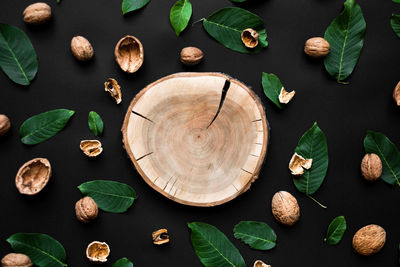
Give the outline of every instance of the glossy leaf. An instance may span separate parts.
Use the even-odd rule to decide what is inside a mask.
[[[94,111],[90,111],[89,114],[88,118],[88,122],[89,128],[95,136],[99,136],[103,134],[103,128],[104,126],[103,121],[99,114]]]
[[[268,46],[268,42],[266,40],[267,36],[263,20],[258,16],[244,9],[236,7],[228,7],[219,10],[210,15],[209,17],[203,20],[203,25],[206,31],[216,40],[226,47],[238,52],[245,53],[256,53],[260,52],[262,48]],[[259,33],[259,42],[258,46],[252,49],[246,48],[242,42],[241,37],[241,32],[247,28],[251,28],[255,30]]]
[[[262,72],[262,84],[265,95],[279,108],[282,110],[283,106],[279,101],[279,95],[283,86],[279,78],[274,74],[270,73],[270,74]]]
[[[15,252],[24,254],[28,256],[34,264],[35,266],[44,267],[59,267],[68,266],[65,264],[66,258],[66,253],[64,248],[59,242],[48,235],[44,234],[36,233],[16,233],[9,237],[7,241],[11,246]]]
[[[366,137],[364,139],[364,147],[366,153],[373,153],[377,154],[380,158],[382,162],[382,173],[381,178],[386,182],[393,185],[400,185],[400,153],[398,149],[386,136],[379,132],[367,131]]]
[[[390,19],[391,26],[396,35],[400,38],[400,15],[392,14],[391,21]]]
[[[173,6],[170,11],[170,22],[177,36],[179,36],[182,31],[186,28],[188,24],[192,14],[192,6],[190,1],[188,0],[178,0]]]
[[[112,267],[131,267],[135,266],[133,264],[128,258],[125,257],[120,259],[112,265],[114,266]]]
[[[331,245],[335,245],[339,243],[341,240],[347,228],[347,226],[346,221],[344,216],[339,216],[335,218],[334,218],[328,227],[327,233],[325,238],[324,240],[327,244]]]
[[[267,224],[262,222],[250,221],[240,221],[234,228],[234,234],[235,238],[242,240],[244,243],[248,244],[251,248],[259,250],[268,250],[274,248],[276,245],[276,241],[277,237],[273,229]]]
[[[0,67],[9,78],[14,82],[21,85],[29,85],[36,75],[38,68],[38,62],[36,53],[31,42],[26,34],[18,28],[8,24],[0,23]]]
[[[142,8],[147,5],[150,1],[151,0],[123,0],[122,5],[122,10],[123,14],[129,13],[129,12],[137,10]]]
[[[191,241],[196,254],[204,266],[209,267],[244,267],[246,266],[243,258],[238,250],[229,240],[226,236],[215,227],[211,225],[205,223],[199,222],[188,223],[188,226],[191,230]]]
[[[82,194],[89,196],[94,199],[99,209],[107,212],[118,213],[122,213],[127,211],[127,210],[133,203],[136,198],[136,193],[133,188],[128,185],[121,183],[113,181],[103,180],[94,180],[82,184],[78,187]]]
[[[366,25],[361,8],[354,0],[347,0],[344,4],[344,11],[339,16],[334,19],[325,32],[325,39],[329,42],[331,47],[330,52],[326,57],[324,62],[327,72],[338,81],[340,82],[346,79],[353,71],[356,65],[363,47],[366,29]]]
[[[314,125],[309,130],[304,133],[299,142],[295,150],[298,154],[307,159],[312,159],[312,165],[309,170],[305,170],[303,175],[299,177],[294,177],[293,181],[297,189],[307,195],[311,195],[317,191],[323,182],[327,172],[328,166],[328,152],[327,141],[325,135],[315,122]]]
[[[63,109],[58,109],[46,112],[31,117],[24,122],[21,126],[19,131],[21,138],[22,143],[29,145],[35,145],[47,140],[55,135],[63,129],[66,125],[69,120],[75,112],[71,110]]]

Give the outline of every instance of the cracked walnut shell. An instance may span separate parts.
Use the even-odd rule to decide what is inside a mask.
[[[378,253],[383,247],[386,241],[386,231],[379,225],[372,224],[364,227],[358,230],[355,234],[353,238],[352,243],[354,249],[358,254],[366,256],[372,255]]]
[[[289,168],[291,172],[292,176],[293,175],[299,176],[304,174],[304,169],[308,170],[309,169],[311,168],[312,164],[312,159],[306,159],[301,156],[295,152],[292,157],[289,163]]]
[[[6,134],[10,129],[11,128],[11,124],[9,119],[6,115],[2,114],[0,114],[0,136],[2,136]]]
[[[122,94],[121,89],[118,83],[115,79],[111,78],[109,78],[104,84],[105,87],[105,91],[109,92],[112,98],[113,97],[118,105],[122,100]]]
[[[382,162],[378,155],[372,153],[370,154],[366,154],[362,160],[361,165],[361,171],[364,178],[369,181],[374,181],[378,179],[381,175],[382,173]]]
[[[26,23],[31,24],[37,25],[42,24],[50,20],[51,18],[51,7],[47,4],[42,2],[38,2],[30,5],[23,11],[23,19]]]
[[[103,150],[101,142],[98,140],[82,140],[80,143],[80,148],[86,156],[91,157],[95,157],[101,154]]]
[[[300,216],[300,209],[297,201],[295,197],[288,192],[284,191],[280,191],[275,193],[272,199],[271,206],[273,215],[278,222],[285,225],[291,226],[295,224],[299,220]]]
[[[135,36],[127,35],[118,41],[114,52],[116,61],[122,70],[129,73],[133,73],[137,71],[142,65],[144,60],[144,51],[142,43]]]
[[[98,241],[93,241],[93,242],[89,244],[86,250],[86,255],[88,259],[92,262],[102,263],[107,261],[107,257],[108,257],[110,253],[110,249],[107,243]]]
[[[3,257],[1,261],[2,267],[31,267],[33,266],[32,262],[28,256],[24,254],[16,253],[10,253]]]
[[[264,263],[264,262],[260,260],[256,260],[253,265],[253,267],[271,267],[271,265],[268,265]]]
[[[283,88],[285,87],[282,87],[278,98],[280,103],[285,104],[289,103],[292,99],[294,96],[296,92],[294,90],[290,92],[288,92]]]
[[[308,39],[305,44],[304,51],[306,54],[312,57],[317,58],[325,57],[330,51],[330,45],[328,41],[321,37],[315,37]]]
[[[246,28],[248,29],[244,29],[241,34],[241,39],[244,45],[248,48],[254,48],[258,45],[259,33],[255,30],[251,28]]]
[[[36,158],[29,161],[22,165],[22,166],[17,173],[15,180],[15,183],[17,188],[21,194],[34,195],[40,192],[47,184],[51,176],[52,170],[51,172],[51,167],[50,163],[47,159],[43,158]]]
[[[169,242],[169,235],[167,229],[161,229],[152,233],[153,243],[157,245],[161,245]]]
[[[78,220],[82,222],[87,223],[97,218],[98,214],[98,207],[94,200],[91,197],[87,196],[83,198],[76,202],[75,207],[76,216]]]
[[[80,61],[87,61],[93,58],[94,52],[94,50],[91,44],[85,37],[81,36],[76,36],[72,38],[71,43],[71,50],[75,58]]]

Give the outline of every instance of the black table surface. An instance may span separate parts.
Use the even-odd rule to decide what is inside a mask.
[[[265,21],[270,46],[257,55],[240,54],[224,47],[209,37],[200,23],[195,23],[177,38],[169,23],[169,11],[175,0],[154,0],[145,8],[125,16],[121,15],[121,0],[64,0],[58,5],[55,0],[45,0],[52,8],[53,20],[41,27],[30,27],[22,21],[22,11],[31,1],[1,0],[0,5],[0,21],[17,26],[26,32],[35,47],[39,60],[39,70],[36,78],[29,87],[18,86],[9,80],[4,73],[0,73],[0,112],[10,116],[13,128],[7,136],[0,138],[0,211],[0,253],[5,254],[12,251],[6,239],[15,232],[38,232],[50,234],[65,246],[69,266],[85,266],[90,265],[84,254],[88,243],[94,240],[106,241],[111,246],[111,254],[105,266],[110,266],[118,259],[125,256],[131,259],[136,266],[202,266],[192,248],[187,222],[200,221],[214,225],[224,232],[242,254],[249,267],[258,258],[275,267],[296,266],[396,266],[398,262],[398,246],[400,239],[399,214],[400,188],[388,185],[382,181],[372,184],[364,183],[360,173],[360,162],[364,153],[362,142],[368,129],[382,132],[400,147],[400,113],[392,98],[392,91],[399,79],[400,39],[392,32],[389,21],[392,13],[400,12],[400,6],[389,0],[373,1],[359,0],[367,25],[365,44],[358,64],[347,85],[338,84],[326,73],[322,61],[307,59],[302,50],[306,39],[315,36],[322,36],[329,23],[343,10],[343,0],[255,0],[239,5],[261,16]],[[184,71],[209,72],[224,72],[248,84],[262,99],[271,128],[271,137],[266,160],[259,178],[247,192],[229,203],[213,208],[199,208],[180,205],[162,196],[147,185],[136,172],[122,145],[121,125],[131,98],[148,84],[166,75]],[[329,168],[325,181],[314,196],[329,207],[325,211],[294,188],[287,165],[299,138],[316,120],[326,135],[329,149]],[[75,219],[74,204],[82,196],[76,186],[91,179],[110,179],[130,184],[137,192],[138,198],[128,212],[123,214],[100,213],[98,220],[86,226]],[[58,108],[74,109],[76,113],[63,131],[44,143],[30,147],[23,145],[19,139],[18,129],[22,122],[32,115]],[[14,177],[19,167],[25,162],[36,157],[46,157],[52,162],[53,175],[45,190],[35,197],[21,196],[15,188]],[[233,237],[233,226],[241,220],[265,221],[277,232],[277,247],[266,252],[253,250]],[[145,51],[145,63],[137,73],[129,75],[121,71],[114,60],[114,47],[117,41],[127,34],[135,35],[142,41]],[[354,253],[351,244],[353,234],[361,227],[372,223],[379,224],[387,230],[387,243],[380,253],[371,257],[361,257]],[[273,194],[280,190],[290,191],[298,200],[301,208],[301,220],[292,228],[283,227],[276,222],[271,213],[270,202]],[[283,110],[277,109],[264,95],[261,85],[261,72],[276,73],[286,88],[297,92],[293,102]],[[100,139],[104,147],[103,155],[95,159],[86,158],[79,149],[80,140],[94,138],[87,126],[87,117],[90,110],[96,110],[103,118],[105,125],[104,135]],[[87,64],[79,64],[70,52],[70,39],[77,34],[89,38],[95,50],[95,59]],[[330,247],[322,242],[331,219],[342,214],[347,218],[348,229],[339,245]],[[193,10],[191,24],[220,8],[235,5],[227,0],[192,0]],[[200,47],[205,53],[204,61],[194,68],[183,67],[178,58],[180,49],[190,45]],[[123,91],[123,102],[119,105],[104,91],[103,82],[110,77],[118,79]],[[171,244],[161,247],[153,246],[151,239],[151,232],[164,226],[171,233]]]

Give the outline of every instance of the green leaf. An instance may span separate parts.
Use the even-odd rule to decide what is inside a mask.
[[[364,147],[366,153],[373,153],[377,154],[380,158],[382,162],[382,173],[381,178],[386,182],[393,185],[400,185],[400,153],[396,146],[384,135],[382,133],[370,131],[367,131],[366,137],[364,139]]]
[[[173,6],[170,11],[170,22],[177,36],[179,36],[182,31],[186,28],[188,24],[192,14],[192,6],[190,1],[188,0],[178,0]]]
[[[264,91],[265,95],[279,108],[282,109],[283,107],[281,103],[279,101],[279,95],[281,90],[283,86],[280,80],[276,75],[272,73],[268,74],[263,72],[262,75],[262,84]]]
[[[27,255],[36,266],[43,267],[59,267],[68,266],[65,264],[66,258],[66,253],[64,248],[59,242],[48,235],[44,234],[36,233],[16,233],[9,237],[7,241],[11,246],[15,252],[20,253]]]
[[[216,40],[226,47],[235,51],[243,53],[259,53],[264,47],[268,46],[268,42],[266,40],[267,36],[263,20],[258,16],[246,10],[236,7],[228,7],[219,10],[210,15],[209,17],[203,20],[203,25],[206,31]],[[242,42],[241,37],[241,32],[247,28],[251,28],[255,30],[259,33],[259,42],[258,46],[252,49],[246,48]]]
[[[391,0],[395,3],[400,3],[400,0]]]
[[[125,257],[120,259],[112,265],[114,266],[112,267],[131,267],[135,266],[133,264],[128,258]]]
[[[60,3],[61,1],[62,0],[57,0],[57,3]]]
[[[366,29],[366,25],[361,8],[354,0],[347,0],[344,4],[344,11],[339,16],[334,19],[325,32],[325,39],[331,44],[330,52],[325,59],[324,63],[327,72],[339,82],[340,82],[347,78],[353,71],[356,65],[363,47]]]
[[[396,35],[400,38],[400,15],[392,14],[391,21],[390,19],[391,26]]]
[[[11,25],[0,23],[0,67],[9,78],[14,82],[21,85],[29,85],[36,75],[38,68],[38,62],[36,53],[27,35],[20,29]]]
[[[328,150],[326,136],[318,126],[316,122],[309,130],[304,133],[299,142],[295,150],[296,153],[307,159],[312,159],[312,165],[309,170],[305,170],[303,175],[299,177],[294,177],[293,180],[294,184],[299,191],[304,193],[309,196],[316,192],[319,188],[324,180],[327,172],[328,166]]]
[[[259,250],[268,250],[274,248],[276,245],[276,241],[277,237],[273,229],[267,224],[262,222],[250,221],[240,221],[234,228],[234,234],[235,238],[242,240],[246,244],[250,245],[251,248]]]
[[[335,245],[339,243],[341,240],[347,227],[346,221],[344,216],[339,216],[335,218],[334,218],[330,224],[328,228],[326,236],[324,240],[327,244],[331,245]]]
[[[46,112],[31,117],[24,122],[21,126],[19,131],[21,138],[22,143],[29,145],[33,145],[38,144],[47,140],[55,135],[63,129],[71,117],[75,113],[73,110],[61,109],[58,109]]]
[[[188,226],[191,230],[191,241],[194,248],[195,252],[200,260],[204,266],[209,267],[244,267],[246,266],[243,258],[238,250],[229,240],[226,236],[215,227],[211,225],[205,223],[199,222],[188,223]]]
[[[122,5],[122,10],[123,14],[129,13],[129,12],[137,10],[142,8],[147,5],[150,1],[151,0],[123,0]]]
[[[121,183],[113,181],[101,180],[94,180],[82,184],[78,187],[82,194],[87,195],[94,199],[99,209],[107,212],[118,213],[122,213],[127,211],[127,210],[133,203],[136,198],[136,193],[133,188],[126,184]]]
[[[89,114],[88,118],[88,122],[89,128],[95,136],[99,136],[103,134],[103,125],[104,127],[103,121],[99,114],[94,111],[90,111]]]

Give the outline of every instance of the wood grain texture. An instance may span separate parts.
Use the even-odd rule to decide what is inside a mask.
[[[226,202],[246,191],[257,178],[266,153],[269,134],[267,121],[262,104],[254,92],[242,83],[226,75],[218,73],[178,73],[163,78],[149,85],[137,94],[129,106],[122,129],[124,146],[138,172],[151,187],[170,199],[183,204],[195,206],[215,206]]]

